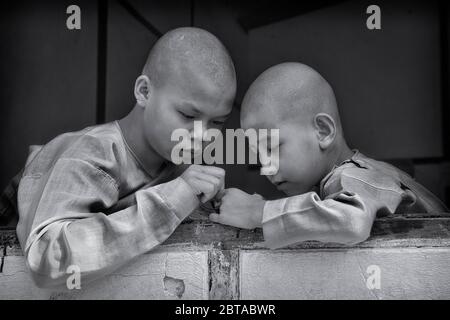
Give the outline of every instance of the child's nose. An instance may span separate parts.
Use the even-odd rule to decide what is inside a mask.
[[[206,122],[202,121],[195,121],[194,124],[194,126],[191,131],[191,135],[194,139],[201,140],[205,140],[205,138],[207,134],[208,127]]]
[[[194,146],[195,150],[201,148],[203,142],[208,140],[207,139],[207,133],[208,127],[206,123],[202,121],[196,121],[193,128],[192,127],[191,136],[192,142]]]

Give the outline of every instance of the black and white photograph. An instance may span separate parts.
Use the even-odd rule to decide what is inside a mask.
[[[313,1],[155,0],[36,1],[18,0],[2,3],[0,19],[0,300],[171,300],[165,316],[175,318],[254,317],[285,318],[281,300],[450,300],[450,5],[444,1],[330,0]]]

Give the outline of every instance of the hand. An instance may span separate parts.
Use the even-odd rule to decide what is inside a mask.
[[[262,226],[262,219],[265,200],[258,194],[251,195],[236,188],[230,188],[219,192],[216,198],[221,199],[220,214],[212,213],[209,217],[211,221],[244,229],[254,229]]]
[[[200,201],[204,203],[212,199],[219,191],[224,189],[224,183],[225,173],[224,169],[217,167],[212,166],[194,165],[190,165],[184,172],[181,176],[190,186],[198,196]]]

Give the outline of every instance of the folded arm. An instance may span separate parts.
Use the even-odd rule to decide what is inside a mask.
[[[23,249],[26,260],[36,284],[42,287],[64,287],[67,278],[66,269],[73,264],[81,270],[81,282],[87,282],[110,272],[135,257],[152,249],[167,239],[186,216],[190,214],[198,204],[197,198],[187,183],[181,178],[135,192],[136,200],[134,205],[108,215],[101,212],[100,208],[109,208],[117,202],[119,194],[118,185],[110,175],[86,161],[69,159],[59,159],[49,173],[43,176],[27,175],[20,181],[18,198],[20,218],[17,233]]]
[[[327,195],[322,200],[317,193],[313,192],[273,201],[267,201],[264,208],[262,225],[266,245],[271,248],[278,248],[304,241],[313,240],[349,244],[360,243],[369,237],[372,225],[378,211],[384,209],[394,212],[396,207],[401,201],[401,192],[394,187],[373,185],[351,173],[343,175],[331,183],[327,188]]]

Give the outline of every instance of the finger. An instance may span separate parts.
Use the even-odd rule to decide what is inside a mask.
[[[213,190],[207,190],[208,192],[208,198],[210,199],[216,195],[217,193],[221,188],[221,184],[219,179],[213,176],[206,175],[204,176],[199,176],[197,180],[200,181],[204,181],[202,182],[208,183],[213,186]]]
[[[237,227],[238,225],[233,223],[223,215],[221,214],[213,213],[209,215],[209,219],[213,222],[218,223],[225,225],[234,226],[232,227]]]
[[[223,175],[220,180],[221,180],[220,183],[219,189],[222,190],[226,189],[225,188],[225,175]]]
[[[214,196],[219,192],[222,190],[224,190],[224,180],[222,179],[220,179],[215,176],[213,176],[205,174],[197,174],[196,172],[196,176],[199,180],[203,180],[209,182],[213,184],[215,189],[214,192]]]
[[[194,187],[198,191],[197,195],[199,196],[199,200],[203,203],[207,202],[208,201],[213,198],[217,191],[215,185],[207,181],[198,179],[191,179],[192,183]]]
[[[218,177],[201,172],[196,172],[195,174],[195,178],[199,180],[203,180],[209,182],[214,185],[218,187],[216,188],[219,189],[221,185],[221,181]]]
[[[221,201],[222,199],[226,194],[228,190],[229,189],[222,189],[220,190],[219,190],[215,197],[214,196],[215,200]]]
[[[192,180],[191,178],[191,184],[195,190],[197,195],[198,195],[201,193],[210,193],[214,192],[214,188],[215,189],[213,184],[207,181],[200,179],[193,178]]]
[[[219,167],[211,166],[200,166],[200,170],[205,173],[213,175],[219,178],[221,178],[225,176],[225,170]]]

